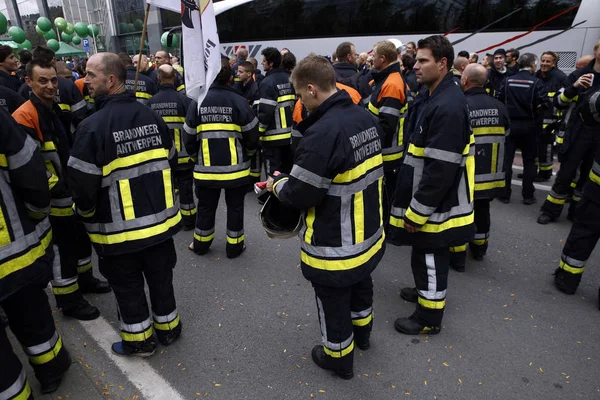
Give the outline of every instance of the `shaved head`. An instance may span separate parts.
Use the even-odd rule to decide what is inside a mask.
[[[140,71],[145,71],[149,68],[147,56],[143,55],[141,57],[141,62]],[[139,57],[139,55],[135,55],[132,58],[133,67],[134,66],[137,68]]]
[[[109,95],[121,93],[125,90],[126,69],[123,65],[119,56],[113,53],[98,53],[89,58],[86,67],[87,74],[84,81],[87,85],[92,98],[96,98],[103,95]]]
[[[168,65],[161,65],[158,69],[158,77],[160,84],[174,84],[175,82],[176,77],[175,70],[172,66],[167,64]]]
[[[462,74],[465,68],[469,63],[469,61],[467,58],[463,57],[457,57],[454,62],[453,65],[454,69],[458,71]]]
[[[468,64],[464,70],[462,79],[463,87],[465,91],[476,87],[483,88],[487,80],[488,72],[486,68],[482,65],[473,63],[474,64]]]
[[[576,68],[578,69],[583,67],[589,64],[595,57],[592,55],[583,55],[576,63]]]

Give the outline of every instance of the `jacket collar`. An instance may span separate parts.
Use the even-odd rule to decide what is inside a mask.
[[[212,89],[228,91],[235,93],[239,95],[239,91],[238,91],[234,88],[232,86],[220,84],[216,82],[215,82],[211,85],[210,89],[212,90]]]
[[[174,84],[163,84],[159,86],[159,91],[166,91],[171,90],[176,91],[176,88]]]
[[[44,103],[31,91],[30,95],[30,99],[31,101],[38,110],[38,112],[44,112],[42,113],[54,111],[57,115],[60,115],[61,111],[60,107],[56,103],[54,100],[51,106],[49,106]]]
[[[106,95],[100,96],[96,98],[94,103],[97,111],[111,103],[122,102],[130,102],[132,103],[137,101],[135,97],[132,93],[126,92],[112,95]]]
[[[484,88],[480,87],[474,87],[464,92],[465,96],[472,96],[480,94],[486,95],[487,97],[487,92]]]
[[[395,62],[390,65],[384,69],[378,72],[373,74],[373,79],[377,82],[382,81],[388,77],[391,74],[395,72],[400,72],[400,64],[399,62]]]
[[[315,123],[327,113],[330,109],[341,106],[353,105],[352,100],[347,92],[342,90],[340,90],[326,100],[315,110],[308,115],[298,126],[298,130],[303,133],[311,126]]]
[[[456,86],[452,72],[449,71],[440,82],[431,95],[429,95],[429,91],[426,87],[425,94],[426,94],[426,98],[431,98],[435,97],[438,93],[442,92],[452,85],[452,86]]]
[[[355,72],[358,72],[358,70],[356,66],[350,63],[346,62],[341,62],[343,63],[338,63],[333,65],[334,69],[338,69],[351,70]]]
[[[287,73],[287,72],[280,68],[273,68],[266,73],[265,77],[279,73]]]

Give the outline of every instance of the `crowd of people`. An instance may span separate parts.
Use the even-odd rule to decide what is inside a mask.
[[[384,255],[386,244],[412,247],[411,264],[415,286],[401,289],[401,298],[416,304],[414,314],[395,320],[395,330],[408,335],[440,333],[445,306],[449,268],[465,272],[468,248],[474,261],[485,258],[491,231],[490,204],[494,198],[510,203],[513,159],[520,148],[523,161],[523,204],[536,204],[534,181],[550,180],[556,153],[561,166],[537,221],[542,225],[555,221],[568,201],[568,218],[574,222],[554,277],[558,290],[573,294],[577,288],[585,265],[600,236],[600,154],[597,150],[600,125],[600,41],[569,76],[557,69],[558,54],[548,50],[540,56],[500,48],[478,63],[478,55],[455,50],[444,36],[432,36],[404,45],[398,40],[379,41],[369,53],[358,53],[353,43],[342,42],[330,58],[311,54],[298,62],[290,49],[264,48],[260,68],[242,47],[234,57],[223,57],[219,74],[200,105],[185,96],[184,69],[164,50],[151,56],[101,53],[79,62],[57,61],[53,51],[42,46],[20,54],[20,64],[10,47],[0,46],[0,171],[0,302],[10,327],[27,354],[44,393],[56,391],[71,361],[54,324],[45,288],[50,283],[57,306],[64,316],[84,320],[98,319],[100,312],[82,294],[114,292],[118,306],[121,339],[110,348],[117,355],[150,357],[158,345],[171,346],[181,335],[182,323],[176,304],[172,273],[177,261],[173,237],[180,229],[194,231],[189,250],[200,256],[208,254],[215,238],[216,216],[221,190],[226,191],[226,257],[239,258],[246,249],[244,226],[245,197],[254,185],[267,191],[262,219],[270,234],[285,236],[299,231],[303,276],[312,283],[316,296],[323,342],[312,349],[313,362],[347,380],[353,377],[354,346],[368,350],[373,322],[373,272]],[[6,372],[0,375],[0,398],[33,398],[24,370],[1,328],[0,349]],[[93,277],[92,247],[98,256],[98,269],[107,282]],[[290,216],[300,220],[286,228]],[[150,297],[148,304],[144,288],[147,283]]]

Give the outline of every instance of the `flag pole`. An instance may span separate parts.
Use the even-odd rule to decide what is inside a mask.
[[[144,46],[144,38],[146,34],[147,27],[147,23],[150,9],[150,4],[146,5],[143,27],[140,42],[140,47],[138,57],[138,63],[137,65],[135,79],[133,93],[134,91],[134,96],[137,91],[138,80],[142,61],[142,54]]]

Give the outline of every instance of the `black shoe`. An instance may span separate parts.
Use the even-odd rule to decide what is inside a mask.
[[[51,382],[46,383],[40,382],[41,386],[41,393],[46,394],[52,393],[56,391],[60,386],[62,382],[63,378],[67,371],[69,369],[72,362],[70,355],[67,354],[68,360],[68,362],[64,372],[62,376],[59,378]]]
[[[498,197],[498,200],[503,203],[505,204],[509,204],[510,202],[510,197]]]
[[[523,204],[527,205],[531,205],[536,203],[537,201],[538,200],[534,197],[530,197],[532,198],[523,199]]]
[[[463,264],[450,264],[450,267],[456,271],[461,273],[464,272],[465,272],[465,265]]]
[[[547,214],[543,213],[538,217],[537,222],[538,223],[544,225],[545,225],[556,220],[556,218],[550,216]]]
[[[411,316],[411,317],[398,318],[395,322],[394,326],[397,331],[401,333],[410,335],[427,334],[431,335],[440,333],[441,327],[439,326],[428,326],[419,322],[417,319]]]
[[[562,268],[556,268],[554,275],[554,283],[557,289],[561,292],[566,294],[571,295],[575,294],[576,290],[580,283],[581,279],[581,274],[572,274],[561,269]]]
[[[91,305],[88,301],[82,298],[74,305],[67,308],[63,308],[62,311],[63,315],[69,317],[74,318],[80,320],[93,320],[97,319],[100,315],[100,311],[95,307]]]
[[[228,259],[234,259],[238,257],[246,250],[246,246],[245,245],[240,249],[242,250],[234,251],[226,251],[226,255]]]
[[[538,175],[534,178],[534,182],[545,182],[550,180],[551,178],[552,177],[540,176],[542,175]]]
[[[111,349],[113,353],[122,356],[135,356],[145,358],[152,356],[155,352],[156,348],[154,343],[145,343],[144,347],[137,350],[131,351],[125,348],[122,341],[118,342],[112,343]]]
[[[519,179],[523,179],[524,174],[523,173],[519,173],[518,175],[517,173],[517,178]]]
[[[339,370],[334,367],[330,365],[331,361],[329,356],[326,354],[322,345],[318,345],[312,348],[312,358],[315,364],[317,364],[320,368],[328,370],[333,370],[337,376],[343,379],[348,380],[353,378],[354,374],[352,370],[348,371]]]
[[[474,260],[477,261],[482,261],[486,253],[485,251],[475,250],[474,251],[472,247],[471,249],[471,254]]]
[[[362,350],[368,350],[370,347],[370,332],[366,333],[368,334],[362,334],[360,340],[356,338],[356,334],[355,337],[355,343],[358,348]]]
[[[417,303],[418,299],[418,295],[417,290],[416,288],[407,287],[402,289],[401,288],[400,297],[403,299],[408,302],[413,303]]]
[[[79,286],[82,293],[94,293],[98,294],[107,293],[112,290],[108,282],[99,280],[99,279],[94,277],[88,282],[80,282]]]
[[[160,343],[165,346],[168,346],[175,342],[181,335],[182,331],[182,325],[181,321],[180,321],[177,327],[170,331],[166,334],[162,334],[158,333],[160,331],[157,331],[156,335]]]

